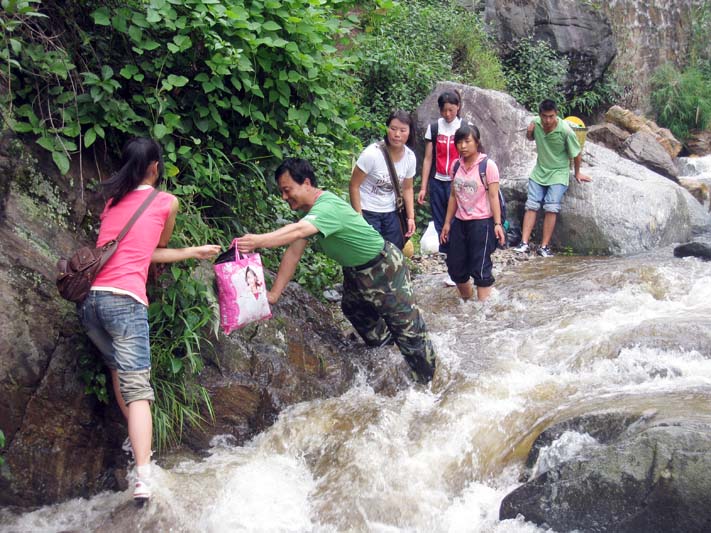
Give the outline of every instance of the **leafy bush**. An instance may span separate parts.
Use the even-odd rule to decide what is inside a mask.
[[[574,96],[570,99],[564,102],[559,105],[560,113],[564,115],[593,115],[597,109],[610,104],[620,97],[622,90],[615,80],[608,76],[595,83],[592,88]]]
[[[433,89],[437,81],[450,80],[493,89],[502,89],[504,85],[503,73],[492,44],[486,34],[479,15],[466,10],[455,2],[444,0],[420,0],[396,4],[384,1],[377,4],[380,9],[372,9],[364,25],[364,34],[360,38],[354,75],[360,78],[358,115],[363,118],[363,127],[358,134],[364,141],[380,137],[383,131],[380,125],[391,111],[398,108],[413,111]]]
[[[680,72],[670,64],[665,64],[656,71],[652,79],[651,90],[651,103],[657,114],[657,120],[659,124],[670,129],[674,135],[682,141],[688,138],[692,130],[702,130],[707,128],[711,120],[711,79],[700,70],[692,67]]]
[[[545,41],[535,41],[531,38],[523,38],[516,46],[513,51],[503,62],[507,88],[510,94],[521,104],[531,110],[537,110],[540,102],[545,99],[554,99],[559,106],[564,103],[561,90],[568,68],[568,62],[566,58],[560,55]]]

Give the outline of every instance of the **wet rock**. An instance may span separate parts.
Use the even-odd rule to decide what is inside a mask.
[[[686,145],[690,154],[698,156],[711,155],[711,131],[705,130],[701,131],[692,132],[690,138],[686,140]]]
[[[640,132],[644,132],[653,136],[671,158],[677,157],[682,148],[682,144],[678,141],[668,129],[659,127],[656,123],[619,106],[615,105],[610,108],[605,114],[605,120],[632,134]]]
[[[544,430],[535,440],[528,455],[526,463],[526,468],[532,468],[538,459],[540,450],[545,447],[549,446],[568,430],[583,434],[588,434],[601,444],[606,444],[617,440],[629,426],[641,419],[643,415],[631,415],[622,413],[608,412],[589,414],[562,422]]]
[[[664,176],[677,181],[678,171],[669,154],[665,151],[652,134],[645,131],[638,131],[627,138],[623,144],[622,155]]]
[[[624,143],[630,135],[630,133],[615,125],[610,123],[605,123],[598,125],[594,125],[588,128],[587,139],[603,145],[612,150],[619,152],[624,149]]]
[[[505,497],[500,507],[500,519],[507,519],[522,515],[526,520],[557,531],[665,532],[669,531],[706,532],[711,522],[711,509],[708,505],[708,495],[711,488],[711,478],[707,475],[711,466],[710,440],[711,426],[705,421],[682,420],[656,420],[652,417],[612,417],[609,429],[605,428],[604,418],[593,423],[607,439],[595,446],[589,447],[579,456],[555,466],[520,487]],[[566,427],[591,428],[590,421],[579,420],[566,423]],[[548,437],[563,434],[565,429],[555,426]]]
[[[504,50],[508,50],[523,38],[532,36],[534,40],[542,40],[548,42],[552,48],[569,59],[569,69],[564,85],[564,90],[568,95],[574,90],[584,90],[590,88],[597,80],[601,79],[617,52],[611,27],[604,13],[585,2],[571,2],[567,0],[539,0],[532,2],[522,2],[515,0],[486,0],[485,5],[485,21],[493,27],[500,45]]]
[[[6,435],[6,446],[2,451],[5,461],[0,478],[0,505],[33,505],[51,503],[71,497],[86,496],[115,486],[112,470],[123,460],[119,451],[125,433],[117,409],[107,409],[93,396],[85,394],[82,373],[92,371],[95,354],[79,326],[74,305],[60,299],[54,285],[54,266],[59,256],[92,239],[82,228],[83,215],[97,208],[96,197],[80,189],[79,182],[59,179],[50,162],[43,159],[44,154],[34,154],[15,137],[4,135],[0,141],[0,172],[3,194],[0,200],[0,241],[4,250],[0,257],[0,406],[0,427]],[[72,212],[66,204],[81,206]]]
[[[702,205],[707,205],[709,200],[709,188],[707,184],[699,180],[687,178],[679,178],[679,184],[683,187]]]
[[[711,246],[707,244],[699,242],[691,242],[675,247],[674,252],[674,256],[679,258],[690,257],[696,257],[704,260],[705,261],[711,260]]]
[[[341,394],[352,384],[356,365],[365,346],[358,343],[349,343],[343,335],[330,310],[296,284],[290,283],[278,304],[272,307],[273,319],[247,326],[227,336],[221,335],[213,341],[214,348],[208,356],[212,363],[201,375],[200,381],[209,391],[215,415],[214,421],[203,424],[202,429],[187,430],[185,443],[196,449],[206,448],[214,435],[231,435],[241,444],[273,423],[281,410],[292,404]]]

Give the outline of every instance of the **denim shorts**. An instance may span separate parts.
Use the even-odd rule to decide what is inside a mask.
[[[153,400],[153,392],[149,382],[151,365],[150,356],[149,330],[146,306],[129,296],[116,294],[105,291],[91,291],[87,297],[78,308],[79,317],[89,337],[101,352],[105,363],[111,369],[117,371],[122,394],[126,403],[141,399]]]
[[[528,191],[527,200],[525,206],[525,210],[533,211],[537,211],[543,206],[544,211],[554,213],[560,213],[562,199],[569,186],[559,184],[555,184],[547,186],[542,185],[529,178],[528,185]]]

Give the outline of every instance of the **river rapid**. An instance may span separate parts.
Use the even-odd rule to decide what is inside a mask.
[[[390,396],[374,393],[364,376],[344,396],[296,405],[283,412],[274,426],[244,446],[236,446],[226,438],[216,438],[207,458],[173,455],[160,460],[154,499],[146,508],[136,509],[129,493],[103,493],[89,500],[74,500],[21,515],[0,514],[0,530],[9,532],[110,531],[241,532],[533,532],[546,531],[522,519],[498,521],[499,505],[504,496],[521,484],[524,460],[535,437],[548,426],[580,414],[616,410],[638,414],[650,410],[679,417],[711,415],[711,264],[693,258],[675,259],[670,247],[628,257],[537,257],[510,267],[499,275],[492,298],[485,303],[459,301],[455,289],[444,287],[442,274],[417,276],[416,288],[438,355],[438,369],[432,387],[414,386]],[[575,452],[580,443],[574,437],[558,448],[552,462]],[[395,364],[401,360],[397,349],[380,349],[376,355]]]

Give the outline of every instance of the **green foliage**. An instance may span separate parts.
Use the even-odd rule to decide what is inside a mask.
[[[651,103],[657,115],[657,120],[659,124],[670,129],[674,135],[683,142],[690,136],[692,130],[703,130],[708,128],[711,121],[711,51],[708,44],[711,39],[711,1],[703,0],[695,5],[692,10],[689,50],[689,65],[681,72],[671,64],[662,65],[655,71],[651,84]]]
[[[568,59],[554,50],[547,42],[542,40],[536,41],[529,37],[519,41],[513,51],[503,62],[506,75],[507,89],[516,100],[530,110],[537,111],[539,103],[545,99],[553,99],[557,104],[562,115],[573,114],[592,115],[597,109],[614,101],[619,97],[621,90],[614,79],[608,76],[588,90],[566,96],[562,90],[569,66]]]
[[[708,127],[711,120],[711,78],[695,67],[690,67],[680,73],[672,64],[665,64],[656,71],[652,79],[651,90],[651,103],[656,112],[659,124],[670,129],[674,135],[682,141],[688,138],[692,130],[702,130]]]
[[[80,376],[85,385],[85,393],[95,395],[100,402],[108,404],[107,374],[102,361],[91,353],[84,351],[80,357],[78,363]]]
[[[540,102],[545,99],[554,99],[559,105],[563,103],[561,90],[568,68],[568,62],[566,58],[560,55],[545,41],[535,41],[530,38],[524,38],[517,44],[512,53],[504,61],[504,70],[507,82],[507,89],[516,100],[530,110],[537,110]]]
[[[397,108],[413,111],[433,89],[437,81],[445,80],[458,81],[486,88],[501,89],[504,85],[503,76],[498,59],[486,34],[479,16],[448,0],[420,0],[412,2],[376,2],[378,9],[371,9],[369,18],[365,21],[364,32],[358,43],[358,57],[354,74],[360,78],[360,104],[357,113],[364,119],[360,136],[365,139],[379,137],[382,133],[380,126],[390,112]]]
[[[590,89],[574,96],[570,99],[560,104],[559,107],[561,115],[592,115],[599,108],[615,101],[621,94],[622,90],[614,79],[609,76],[598,82]]]
[[[352,98],[343,89],[354,84],[348,73],[354,65],[335,47],[354,24],[342,15],[351,3],[345,0],[131,0],[119,2],[44,0],[5,0],[0,14],[3,30],[0,42],[0,102],[4,118],[16,132],[33,136],[50,153],[61,174],[68,173],[71,161],[78,161],[80,170],[85,150],[114,157],[129,136],[151,136],[163,143],[166,165],[167,189],[180,198],[181,210],[171,247],[210,242],[226,244],[242,232],[267,232],[294,216],[276,194],[271,174],[280,157],[292,153],[313,157],[325,184],[338,187],[347,181],[356,140],[350,133],[354,122]],[[210,412],[209,397],[192,379],[203,365],[200,353],[210,330],[216,331],[214,304],[206,283],[193,274],[194,264],[173,264],[150,291],[150,318],[153,341],[153,377],[159,400],[153,405],[158,446],[177,441],[184,424],[200,423],[201,413]],[[299,274],[299,279],[316,290],[337,276],[332,265],[322,262],[309,264],[310,254],[303,268],[319,275]],[[87,364],[81,373],[89,391],[106,400],[105,375]],[[276,268],[280,251],[268,251],[262,255],[266,267]]]

